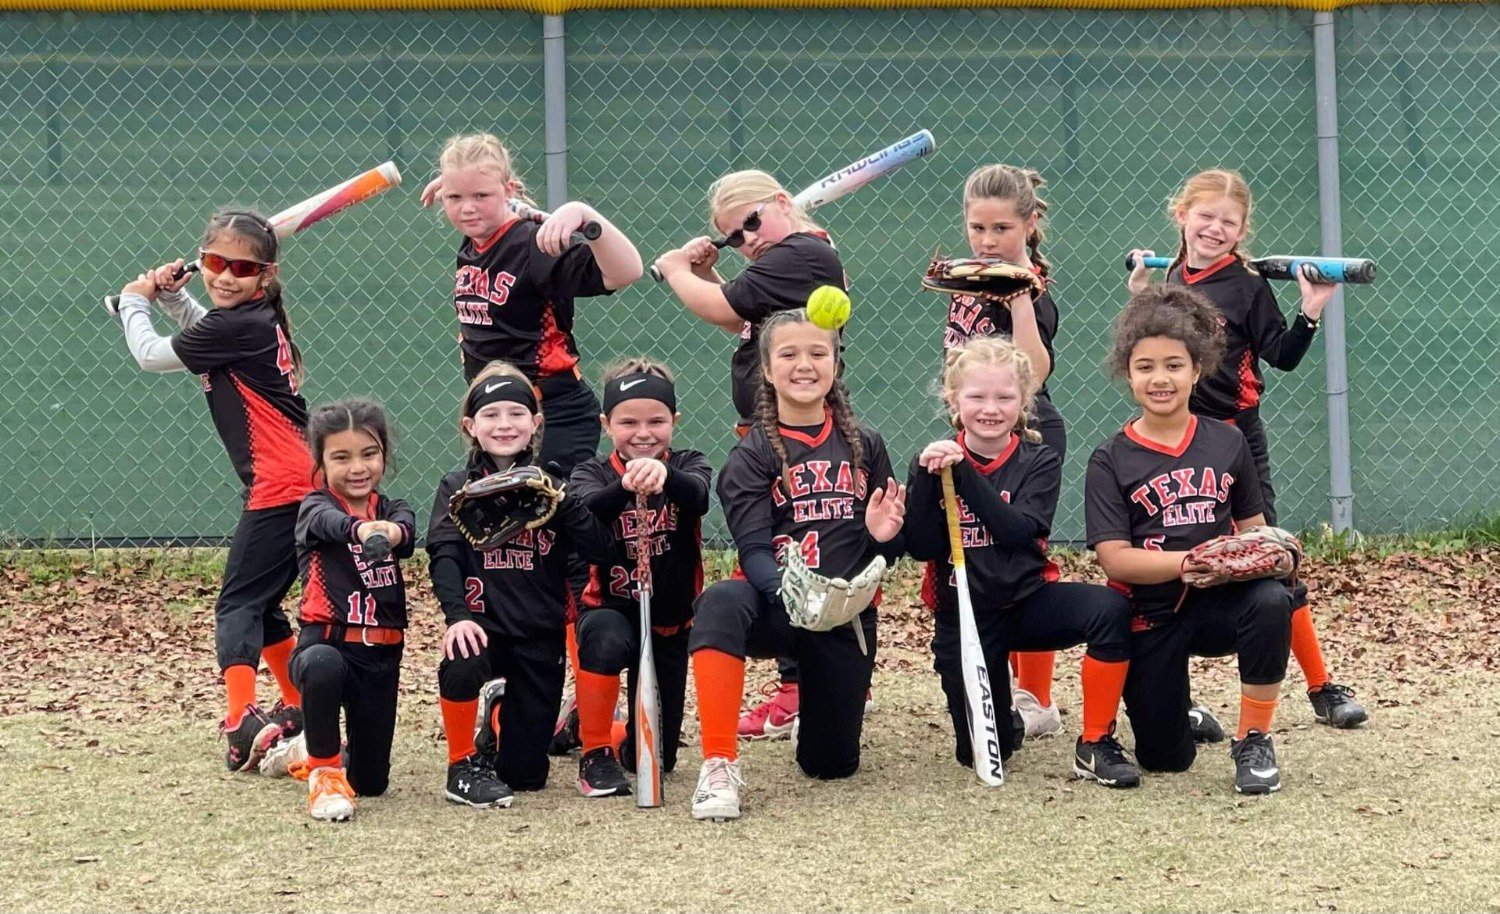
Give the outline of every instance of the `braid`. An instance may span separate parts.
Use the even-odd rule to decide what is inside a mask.
[[[763,376],[757,398],[755,418],[763,431],[771,448],[780,461],[780,475],[786,495],[790,497],[792,482],[790,475],[789,456],[780,433],[778,406],[774,387]]]
[[[850,402],[849,393],[842,379],[835,380],[826,400],[834,422],[852,453],[852,464],[857,479],[864,455],[861,433]]]
[[[1024,440],[1031,443],[1039,443],[1043,440],[1041,433],[1037,430],[1030,427],[1030,412],[1029,407],[1023,407],[1020,411],[1013,433],[1019,436]]]

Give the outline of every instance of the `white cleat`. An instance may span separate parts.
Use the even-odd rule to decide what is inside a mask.
[[[1025,725],[1025,737],[1030,740],[1053,736],[1061,732],[1063,728],[1060,712],[1055,704],[1051,706],[1043,706],[1034,694],[1025,689],[1018,688],[1013,691],[1014,705],[1021,716]]]
[[[719,757],[704,759],[692,801],[692,814],[695,819],[721,821],[736,819],[741,816],[741,802],[740,789],[745,783],[741,775],[738,762]]]
[[[282,740],[273,745],[259,764],[259,771],[264,776],[275,778],[291,777],[291,768],[299,763],[305,763],[309,758],[306,745],[305,734],[299,734],[293,738]]]
[[[325,767],[314,769],[309,775],[309,812],[316,821],[346,821],[352,818],[354,811],[354,793],[345,776],[343,769]]]

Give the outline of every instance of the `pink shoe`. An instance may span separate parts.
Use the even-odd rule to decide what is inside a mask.
[[[753,740],[768,740],[789,739],[798,716],[799,696],[797,683],[767,683],[762,690],[767,699],[740,717],[737,733],[739,738]]]

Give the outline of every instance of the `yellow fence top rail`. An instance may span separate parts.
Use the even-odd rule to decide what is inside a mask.
[[[1317,11],[1326,11],[1371,4],[1358,0],[0,0],[0,11],[67,11],[100,13],[207,11],[372,11],[478,9],[548,14],[597,9],[697,8],[784,9],[811,8],[1026,8],[1087,9],[1174,9],[1279,7]],[[1479,0],[1407,0],[1399,5],[1414,5],[1483,2]]]

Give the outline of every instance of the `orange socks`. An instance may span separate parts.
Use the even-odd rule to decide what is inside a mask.
[[[1309,691],[1318,690],[1330,680],[1325,664],[1319,641],[1313,623],[1309,606],[1304,604],[1293,611],[1291,619],[1291,650],[1304,674]]]
[[[1017,673],[1017,686],[1032,693],[1043,707],[1050,708],[1052,704],[1051,692],[1054,670],[1055,652],[1022,652],[1012,653],[1011,658]]]
[[[1277,700],[1262,701],[1242,695],[1237,739],[1244,739],[1251,729],[1269,735],[1275,710],[1277,706]]]
[[[248,664],[236,664],[223,669],[222,675],[227,691],[227,710],[225,723],[231,730],[240,723],[247,705],[255,703],[256,697],[256,669]]]
[[[737,762],[737,734],[738,718],[744,690],[745,660],[720,651],[704,648],[691,654],[697,693],[703,758],[718,757]]]
[[[1122,696],[1129,664],[1128,661],[1109,662],[1101,661],[1086,655],[1082,663],[1081,676],[1083,696],[1083,741],[1095,742],[1107,736],[1114,723]]]
[[[614,720],[614,713],[620,690],[619,675],[611,676],[593,673],[581,669],[576,672],[575,693],[579,716],[579,732],[584,753],[610,745]]]
[[[450,765],[467,758],[475,752],[474,732],[479,700],[459,701],[440,699],[440,704],[444,730],[448,746],[448,757]]]
[[[342,754],[327,758],[323,758],[309,757],[306,762],[307,768],[310,771],[320,768],[327,768],[342,769],[343,765]]]
[[[567,653],[571,670],[576,680],[580,669],[578,643],[576,633],[576,623],[570,622],[565,626]]]
[[[283,703],[289,706],[301,707],[301,694],[293,683],[289,671],[289,660],[297,642],[294,637],[289,637],[273,645],[264,646],[262,656],[278,684]]]

